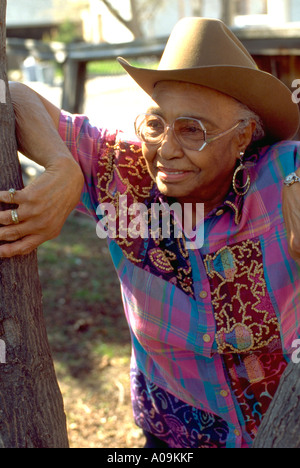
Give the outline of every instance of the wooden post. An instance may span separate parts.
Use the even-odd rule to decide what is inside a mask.
[[[87,64],[86,62],[68,58],[64,66],[64,76],[63,93],[62,108],[67,111],[74,114],[83,112],[84,98],[85,94],[85,90],[86,72]]]

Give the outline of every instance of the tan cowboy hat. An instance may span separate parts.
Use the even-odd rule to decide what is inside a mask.
[[[157,70],[144,69],[131,66],[127,61],[119,56],[118,61],[126,71],[139,85],[146,92],[151,95],[157,82],[168,80],[187,82],[204,86],[217,90],[234,98],[245,104],[253,111],[259,115],[264,124],[268,142],[291,139],[295,136],[299,125],[299,108],[292,100],[292,93],[282,82],[270,74],[259,70],[251,56],[238,39],[222,21],[204,18],[185,18],[178,23],[172,32]]]

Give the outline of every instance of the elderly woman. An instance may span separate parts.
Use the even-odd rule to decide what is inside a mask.
[[[115,230],[109,232],[110,252],[120,279],[125,311],[132,339],[131,387],[135,422],[145,431],[148,447],[218,448],[250,447],[293,352],[293,344],[299,336],[300,308],[299,198],[299,144],[292,141],[299,124],[298,107],[293,103],[290,91],[276,78],[258,70],[252,58],[228,28],[221,21],[189,17],[178,23],[169,40],[158,70],[137,69],[120,59],[124,68],[152,98],[148,109],[135,122],[138,140],[129,142],[121,131],[113,133],[92,126],[84,116],[73,116],[59,110],[24,86],[17,84],[10,86],[16,114],[19,148],[47,170],[35,183],[13,195],[19,209],[0,213],[0,239],[11,243],[0,247],[0,255],[4,257],[27,253],[42,242],[56,235],[81,194],[80,209],[91,214],[98,223],[104,213],[97,205],[107,203],[115,209]],[[165,207],[176,202],[195,233],[204,227],[202,243],[195,245],[183,226],[181,235],[175,230],[181,220],[170,210],[170,231],[168,236],[162,235],[163,216],[154,220],[147,236],[140,235],[135,223],[135,235],[123,232],[124,222],[133,222],[133,212],[123,206],[124,201],[130,206],[145,206],[149,228],[153,204]],[[12,194],[3,191],[0,199],[9,204]],[[203,208],[205,218],[197,216],[199,206]]]

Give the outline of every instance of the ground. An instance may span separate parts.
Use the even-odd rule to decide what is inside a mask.
[[[39,248],[39,269],[43,292],[44,311],[49,340],[52,351],[59,384],[63,395],[68,425],[69,440],[71,448],[142,448],[144,441],[141,430],[134,425],[131,407],[129,375],[130,367],[130,337],[122,306],[119,283],[107,247],[106,241],[98,239],[94,222],[87,216],[72,212],[59,238],[48,242]]]

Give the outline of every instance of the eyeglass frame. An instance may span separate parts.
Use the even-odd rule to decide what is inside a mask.
[[[177,142],[179,143],[182,148],[187,149],[191,151],[195,151],[200,152],[210,143],[217,140],[222,137],[227,135],[238,127],[244,120],[238,121],[234,126],[227,130],[213,137],[209,138],[207,136],[207,131],[202,122],[198,119],[190,117],[184,117],[184,116],[176,118],[171,125],[168,125],[166,121],[158,114],[154,114],[142,113],[136,117],[134,125],[136,134],[139,139],[146,144],[153,146],[158,146],[164,139],[168,130],[169,129],[173,129],[172,130]],[[174,129],[175,121],[182,120],[185,119],[196,121],[200,126],[204,134],[204,141],[202,145],[199,149],[193,149],[185,147],[179,140]],[[149,116],[153,116],[157,117],[163,121],[164,125],[164,132],[162,133],[160,141],[156,143],[150,143],[142,139],[138,131],[137,126],[137,120],[142,116],[146,117]]]

